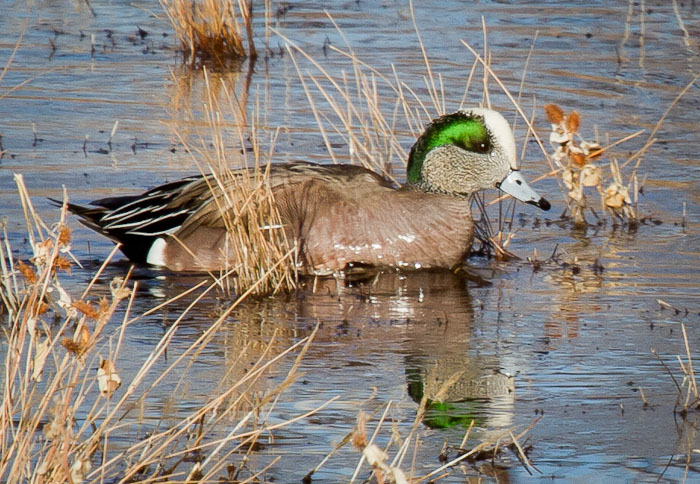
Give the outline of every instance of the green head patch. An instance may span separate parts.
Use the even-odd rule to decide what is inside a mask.
[[[485,124],[483,117],[461,112],[445,115],[431,122],[424,132],[411,149],[408,162],[407,177],[409,183],[418,183],[425,158],[428,152],[437,147],[447,145],[454,145],[468,151],[479,153],[488,153],[491,149],[491,139]]]

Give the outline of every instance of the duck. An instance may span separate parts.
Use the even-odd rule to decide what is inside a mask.
[[[396,184],[368,168],[346,164],[319,164],[302,161],[270,165],[266,180],[272,193],[286,237],[296,245],[299,270],[312,275],[338,273],[355,264],[403,269],[453,268],[464,264],[475,236],[470,196],[479,190],[498,189],[525,203],[548,211],[551,205],[529,186],[517,167],[514,136],[509,124],[501,114],[490,109],[475,107],[440,116],[429,123],[410,150],[405,184]],[[122,252],[131,261],[176,271],[219,271],[227,269],[227,229],[215,199],[220,188],[210,174],[199,174],[161,185],[140,194],[104,198],[90,202],[89,206],[67,203],[68,210],[79,217],[81,223],[118,243]],[[235,175],[248,176],[240,169]]]

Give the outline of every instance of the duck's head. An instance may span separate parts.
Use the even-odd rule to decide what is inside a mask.
[[[432,121],[411,149],[408,164],[408,184],[427,192],[445,193],[464,196],[486,188],[499,188],[519,200],[535,205],[544,210],[549,210],[550,204],[527,185],[517,168],[515,142],[511,128],[502,115],[492,110],[481,108],[473,108],[442,116]]]

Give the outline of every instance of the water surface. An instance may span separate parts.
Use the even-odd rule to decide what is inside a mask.
[[[420,397],[457,371],[465,371],[448,396],[449,411],[428,416],[419,428],[420,446],[414,475],[420,476],[439,466],[439,455],[445,441],[458,446],[469,420],[475,419],[474,442],[507,428],[523,428],[542,415],[530,435],[533,477],[541,480],[665,482],[699,479],[697,415],[674,416],[675,386],[651,352],[653,347],[679,376],[675,355],[686,354],[679,324],[685,322],[694,356],[700,347],[700,229],[700,206],[697,113],[700,102],[697,82],[668,112],[638,170],[644,186],[638,204],[643,221],[634,231],[610,222],[579,231],[558,217],[565,207],[559,186],[552,177],[534,185],[555,205],[546,215],[522,204],[516,210],[517,233],[510,248],[523,259],[504,263],[475,256],[468,266],[491,285],[475,284],[446,273],[383,274],[359,284],[325,279],[316,290],[246,302],[192,367],[185,394],[177,399],[169,392],[149,397],[140,426],[200,405],[224,385],[228,370],[251,341],[261,347],[276,330],[279,351],[321,326],[302,366],[306,376],[285,393],[270,418],[274,421],[303,413],[338,395],[339,399],[317,415],[279,432],[254,458],[260,467],[277,455],[283,459],[265,478],[282,482],[298,482],[354,427],[359,411],[374,412],[391,400],[397,405],[392,417],[405,437],[412,424]],[[161,12],[157,1],[91,1],[95,16],[84,2],[57,1],[7,2],[0,23],[0,61],[6,62],[22,32],[22,42],[1,84],[0,129],[5,156],[0,161],[0,208],[18,257],[29,253],[12,173],[22,173],[40,214],[51,222],[59,215],[44,197],[61,197],[63,185],[76,202],[147,188],[197,171],[173,131],[201,130],[184,112],[200,110],[204,99],[202,75],[188,70],[173,47],[171,27],[148,12]],[[448,110],[458,109],[473,60],[460,39],[483,53],[482,17],[487,28],[492,67],[512,92],[516,93],[534,40],[521,99],[526,112],[536,109],[535,125],[546,140],[549,127],[540,107],[551,102],[581,113],[585,135],[613,141],[644,128],[647,133],[614,149],[610,155],[623,160],[639,149],[669,107],[700,70],[700,13],[694,3],[655,2],[596,2],[585,8],[574,2],[483,2],[475,3],[417,2],[416,20],[435,75],[441,75]],[[407,4],[387,1],[290,4],[286,13],[270,21],[280,33],[302,47],[336,78],[353,73],[348,58],[323,46],[348,47],[323,10],[328,9],[358,57],[389,77],[393,65],[403,81],[427,101],[423,58]],[[274,161],[330,159],[285,41],[272,33],[268,50],[253,66],[249,103],[259,102],[265,132],[279,130]],[[128,379],[182,308],[175,306],[141,321],[127,337],[128,356],[119,370]],[[111,244],[73,221],[75,254],[85,265],[70,275],[77,292],[87,284]],[[191,278],[140,269],[136,314],[193,284]],[[198,305],[176,335],[169,351],[175,356],[205,330],[226,303],[211,297]],[[502,482],[527,480],[530,475],[512,454],[505,454],[493,470],[479,464],[454,472],[447,482],[463,482],[465,474]],[[360,455],[346,445],[313,477],[316,482],[347,481]],[[549,170],[534,142],[529,141],[522,169],[531,180]],[[559,260],[536,271],[524,260],[535,250],[545,260],[556,248]],[[515,110],[493,82],[490,101],[512,119]],[[241,71],[213,75],[239,91],[246,80],[246,64]],[[340,160],[352,158],[341,136],[330,136]],[[105,279],[127,273],[127,262],[112,264]],[[466,103],[481,102],[481,89],[472,86]],[[397,125],[407,151],[410,146],[410,129]],[[256,23],[260,50],[264,49],[264,21]],[[298,56],[304,76],[319,72]],[[660,298],[682,311],[662,310],[656,300]],[[521,143],[526,133],[520,120],[515,134]],[[123,443],[143,437],[136,427]],[[109,147],[108,140],[117,120],[119,125]],[[313,100],[323,107],[323,98],[315,92]],[[640,387],[650,405],[643,405]]]

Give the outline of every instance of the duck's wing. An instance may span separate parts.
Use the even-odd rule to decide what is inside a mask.
[[[90,206],[68,203],[68,209],[80,217],[81,223],[116,242],[121,243],[126,254],[130,259],[143,262],[150,246],[155,238],[176,232],[195,213],[206,203],[210,193],[208,178],[200,175],[186,178],[159,186],[138,195],[103,198],[90,202]],[[62,202],[53,200],[57,205]]]

